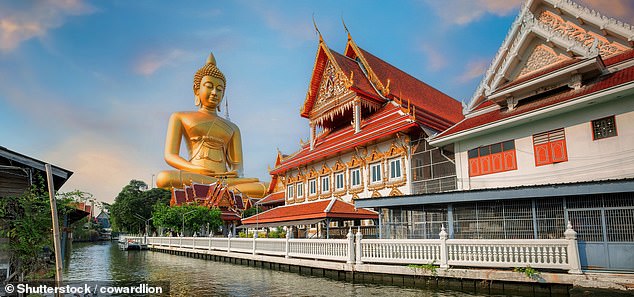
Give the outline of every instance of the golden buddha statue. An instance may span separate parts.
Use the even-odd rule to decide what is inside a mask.
[[[167,131],[164,155],[165,161],[171,166],[177,169],[160,172],[157,177],[157,186],[161,188],[181,188],[193,182],[207,184],[215,182],[220,179],[232,189],[237,189],[251,197],[257,198],[264,197],[268,188],[267,184],[261,182],[256,178],[241,178],[243,167],[243,157],[241,139],[239,128],[233,123],[217,115],[217,111],[223,98],[226,82],[224,74],[217,68],[214,56],[211,53],[205,65],[197,71],[194,77],[193,89],[195,97],[195,104],[200,108],[196,111],[186,112],[175,112],[170,117]],[[185,160],[179,153],[183,137],[188,150],[189,158]]]

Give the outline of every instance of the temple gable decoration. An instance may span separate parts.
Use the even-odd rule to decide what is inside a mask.
[[[528,0],[522,7],[503,43],[485,74],[470,102],[463,113],[468,113],[473,111],[482,103],[501,90],[520,81],[526,81],[536,74],[558,67],[562,68],[576,61],[582,61],[598,57],[603,60],[632,49],[634,45],[634,26],[606,17],[595,11],[579,5],[569,0]],[[495,102],[513,108],[517,102],[512,100]]]

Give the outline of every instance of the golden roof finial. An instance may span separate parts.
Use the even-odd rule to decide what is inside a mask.
[[[315,29],[318,34],[319,38],[319,42],[322,43],[324,41],[322,35],[317,26],[316,23],[314,16],[314,14],[313,12],[312,18],[314,26]]]
[[[348,40],[348,41],[352,40],[351,34],[346,25],[342,14],[342,23],[347,34]]]

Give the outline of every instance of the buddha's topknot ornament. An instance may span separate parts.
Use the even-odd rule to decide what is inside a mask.
[[[216,61],[212,52],[207,59],[206,64],[197,71],[194,76],[194,80],[193,89],[195,95],[200,87],[201,80],[205,76],[211,76],[220,79],[224,82],[226,87],[226,79],[223,73],[218,69],[216,65]]]

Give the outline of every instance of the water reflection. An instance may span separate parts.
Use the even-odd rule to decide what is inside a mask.
[[[117,283],[134,283],[160,281],[169,281],[171,296],[322,296],[326,297],[341,296],[436,296],[440,297],[457,296],[483,296],[454,291],[438,291],[369,284],[357,284],[318,277],[299,275],[299,274],[231,264],[148,251],[120,251],[115,243],[105,242],[106,243],[87,244],[79,243],[74,244],[70,260],[66,268],[64,278],[68,281],[111,281]]]

